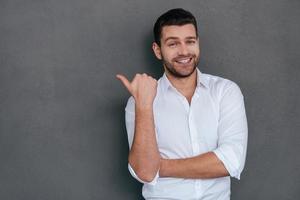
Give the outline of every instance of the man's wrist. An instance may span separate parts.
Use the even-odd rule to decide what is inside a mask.
[[[136,103],[135,108],[137,111],[152,111],[153,109],[153,104],[142,104]]]
[[[168,159],[165,159],[161,158],[160,163],[160,167],[159,176],[162,177],[166,177],[167,175],[166,170],[168,167]]]

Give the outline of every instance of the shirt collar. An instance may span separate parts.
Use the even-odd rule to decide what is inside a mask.
[[[197,73],[197,86],[196,86],[197,88],[203,86],[204,88],[208,88],[208,86],[209,86],[207,77],[197,68],[196,67]],[[169,80],[166,75],[166,73],[164,73],[161,80],[163,89],[165,91],[170,88],[174,88],[174,87]]]

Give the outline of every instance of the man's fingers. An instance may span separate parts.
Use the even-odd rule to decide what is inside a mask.
[[[127,78],[125,76],[118,74],[115,76],[120,80],[130,93],[131,93],[131,85]]]

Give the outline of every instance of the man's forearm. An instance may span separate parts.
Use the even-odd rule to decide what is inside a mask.
[[[172,177],[181,178],[200,179],[205,179],[221,177],[228,176],[229,174],[221,161],[217,157],[213,152],[207,152],[209,153],[202,154],[198,156],[182,159],[161,159],[160,172],[160,177]]]
[[[135,131],[133,143],[129,155],[129,162],[141,180],[145,181],[150,182],[155,176],[160,166],[160,157],[157,145],[154,122],[153,111],[152,106],[146,106],[148,107],[136,105],[135,127]]]

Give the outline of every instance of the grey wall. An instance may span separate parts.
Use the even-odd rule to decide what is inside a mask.
[[[300,46],[299,32],[300,8],[300,0],[216,0],[172,1],[132,1],[112,0],[108,1],[82,0],[0,0],[0,171],[0,200],[58,200],[141,199],[141,185],[130,176],[127,170],[127,161],[128,147],[124,121],[124,106],[129,95],[115,77],[115,73],[123,73],[132,78],[136,72],[147,72],[158,79],[162,71],[160,64],[151,53],[152,27],[155,20],[162,12],[175,7],[183,7],[194,13],[198,20],[201,40],[202,56],[199,68],[204,72],[228,78],[238,83],[244,93],[249,126],[249,138],[247,162],[240,181],[232,180],[232,200],[294,200],[300,198],[300,168],[299,99],[300,72],[299,68]]]

